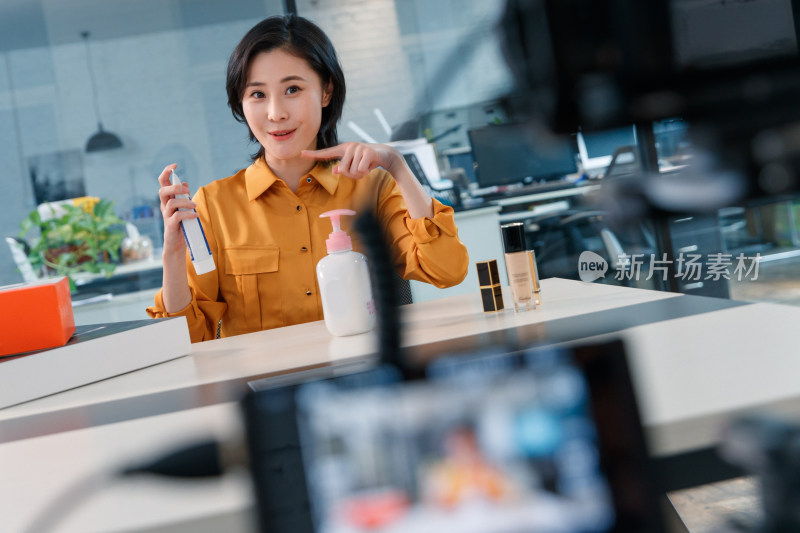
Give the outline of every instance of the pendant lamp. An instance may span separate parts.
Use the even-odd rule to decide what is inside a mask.
[[[89,43],[89,31],[84,31],[80,33],[84,40],[86,47],[87,64],[92,84],[92,92],[95,112],[98,123],[98,131],[91,136],[87,141],[85,150],[88,153],[115,149],[122,148],[122,143],[119,137],[113,133],[104,130],[102,124],[99,107],[97,93],[97,87],[95,75],[93,68]]]

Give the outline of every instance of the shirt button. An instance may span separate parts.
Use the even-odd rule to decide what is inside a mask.
[[[306,293],[306,295],[310,296],[312,294],[310,290],[307,290]]]
[[[306,246],[302,246],[304,247],[301,247],[301,251],[305,252],[306,251],[308,250]]]
[[[308,182],[306,183],[310,183],[312,182],[312,178],[310,177],[308,177],[306,181]]]
[[[296,210],[299,211],[301,210],[301,206],[299,204],[297,207],[296,205]]]

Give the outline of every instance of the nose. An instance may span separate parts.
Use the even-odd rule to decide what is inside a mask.
[[[267,117],[269,121],[275,122],[279,122],[285,120],[288,116],[288,111],[283,103],[280,98],[275,98],[270,101],[267,110]]]

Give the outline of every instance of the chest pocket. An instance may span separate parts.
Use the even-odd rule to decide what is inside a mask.
[[[244,323],[247,331],[257,331],[270,326],[276,322],[283,323],[279,277],[279,246],[263,246],[261,247],[238,247],[225,249],[225,261],[226,273],[234,278],[237,294],[235,298],[226,297],[229,305],[235,300],[241,301]]]

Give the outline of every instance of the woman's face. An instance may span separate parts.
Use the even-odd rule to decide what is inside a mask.
[[[242,104],[244,115],[251,130],[264,149],[267,163],[291,160],[300,156],[302,150],[316,148],[316,138],[321,122],[322,109],[329,104],[331,96],[331,83],[325,88],[317,74],[305,60],[280,49],[259,53],[250,63]]]

